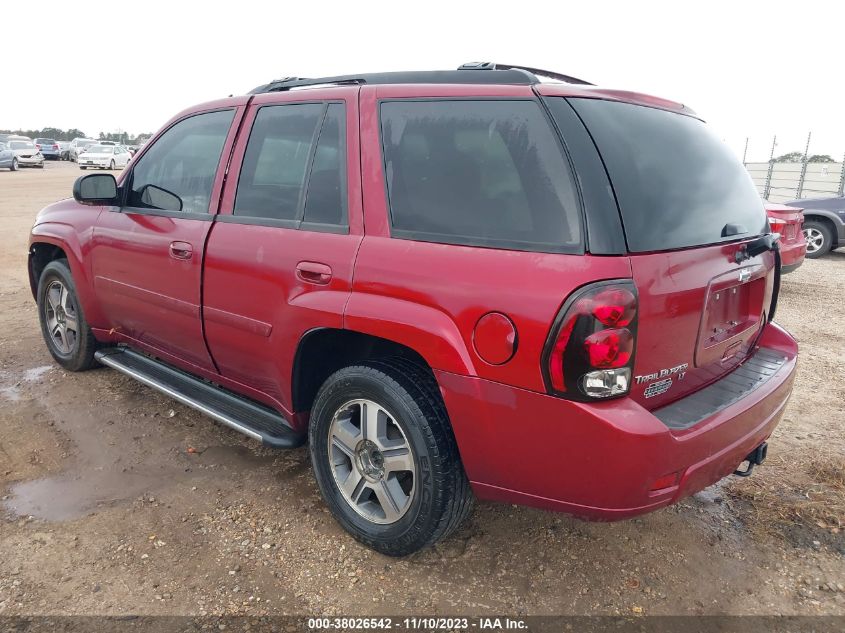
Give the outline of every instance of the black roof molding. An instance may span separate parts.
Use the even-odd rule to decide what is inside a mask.
[[[399,84],[487,84],[510,85],[531,85],[540,83],[537,75],[573,84],[592,85],[585,81],[558,73],[520,66],[496,64],[489,62],[473,62],[461,66],[458,70],[446,71],[420,71],[375,73],[314,78],[287,77],[275,80],[251,90],[249,94],[258,94],[290,90],[298,88],[326,85]]]

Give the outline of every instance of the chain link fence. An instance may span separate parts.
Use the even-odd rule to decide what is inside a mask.
[[[808,135],[805,151],[798,161],[786,162],[777,161],[774,155],[777,144],[777,136],[772,139],[770,158],[768,162],[749,162],[743,155],[743,162],[762,197],[770,202],[783,202],[798,199],[821,198],[845,195],[845,156],[841,162],[809,162],[811,135]],[[748,139],[746,139],[746,156],[748,147]]]

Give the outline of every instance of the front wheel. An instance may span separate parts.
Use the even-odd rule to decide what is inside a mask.
[[[58,364],[71,371],[81,371],[95,366],[94,354],[96,350],[96,341],[85,319],[72,277],[66,260],[54,260],[46,265],[39,279],[37,299],[42,334],[52,356]]]
[[[393,556],[407,555],[429,546],[453,532],[471,510],[472,496],[440,392],[431,373],[414,363],[403,359],[387,359],[344,368],[329,377],[319,391],[312,410],[309,434],[311,460],[319,488],[334,517],[356,539],[382,553]]]
[[[115,161],[111,159],[108,169],[113,171],[115,168]]]
[[[18,162],[17,158],[13,158],[10,169],[13,172],[18,170]]]
[[[807,220],[803,226],[803,231],[807,247],[806,256],[809,258],[817,258],[822,256],[831,250],[833,238],[830,228],[826,223],[813,220]]]

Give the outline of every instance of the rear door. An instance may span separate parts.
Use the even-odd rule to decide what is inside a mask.
[[[573,109],[589,130],[605,164],[619,206],[634,278],[639,294],[639,324],[632,396],[651,410],[698,389],[731,371],[751,354],[757,336],[768,317],[774,282],[775,254],[771,251],[746,259],[736,257],[749,241],[768,232],[768,224],[761,200],[739,159],[697,118],[659,108],[601,98],[554,98],[546,99],[556,119],[571,116]]]
[[[238,100],[230,100],[225,106],[191,115],[176,121],[160,134],[123,180],[125,204],[100,214],[94,233],[90,257],[95,288],[109,326],[119,335],[170,361],[211,370],[214,366],[203,339],[200,296],[205,242],[218,204],[225,167],[243,109]]]
[[[252,396],[289,413],[292,409],[290,394],[292,360],[300,338],[313,328],[342,328],[344,307],[351,289],[353,266],[362,232],[358,128],[357,87],[257,95],[250,104],[230,167],[220,213],[209,236],[204,275],[204,323],[209,348],[222,375],[242,384]]]

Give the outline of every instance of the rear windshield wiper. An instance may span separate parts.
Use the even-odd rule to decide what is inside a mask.
[[[770,233],[761,236],[746,244],[735,253],[736,262],[739,263],[768,251],[778,250],[778,235]]]

